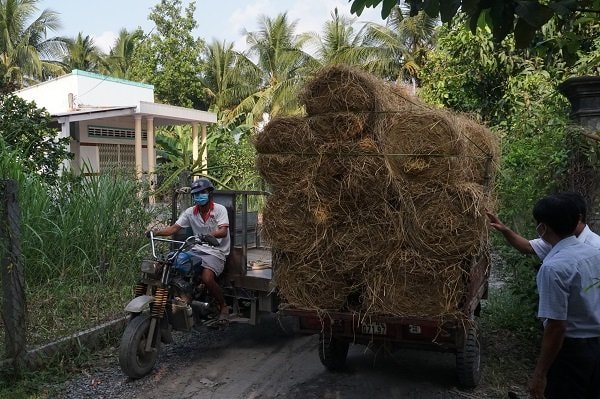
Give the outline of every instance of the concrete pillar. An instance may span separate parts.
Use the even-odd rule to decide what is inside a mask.
[[[570,116],[573,121],[585,127],[591,128],[596,131],[600,131],[600,77],[594,76],[582,76],[568,79],[558,87],[559,92],[568,98],[571,105],[571,112]]]
[[[207,148],[208,150],[207,141],[207,125],[206,123],[202,123],[202,128],[201,143],[203,150],[202,155],[202,159],[203,173],[206,174],[208,173],[208,160],[207,155],[208,153]]]
[[[63,161],[61,168],[61,174],[63,170],[71,170],[74,174],[79,175],[81,171],[80,150],[80,145],[78,141],[71,136],[70,127],[70,123],[68,119],[61,123],[61,131],[60,138],[68,137],[70,138],[69,151],[73,153],[74,157],[71,161],[67,160]]]
[[[600,141],[600,76],[583,76],[568,79],[558,86],[558,91],[569,99],[571,106],[570,119],[584,129],[574,130],[575,134],[579,133],[586,138],[581,139],[576,136],[573,141],[574,147],[570,148],[569,161],[569,177],[569,190],[580,192],[587,201],[587,223],[591,229],[597,232],[600,228],[600,182],[597,171],[597,164],[589,160],[588,144],[581,145],[581,140],[593,140]]]
[[[198,123],[193,123],[192,126],[192,159],[195,164],[198,159],[199,152],[198,133]]]
[[[156,189],[155,160],[156,159],[155,152],[154,127],[153,121],[153,117],[149,116],[146,120],[147,124],[147,152],[148,178],[149,180],[151,193],[149,199],[149,203],[151,204],[155,203],[155,199],[152,193]]]
[[[140,115],[134,115],[135,139],[135,161],[136,175],[138,179],[141,179],[143,171],[142,168],[142,128],[141,130],[142,116]]]

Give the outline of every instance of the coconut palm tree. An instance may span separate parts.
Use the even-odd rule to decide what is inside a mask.
[[[101,51],[94,43],[93,38],[88,35],[84,37],[82,32],[79,32],[77,36],[72,39],[68,38],[64,39],[67,47],[67,53],[62,62],[70,70],[77,69],[92,72],[99,72],[103,65],[103,55]]]
[[[422,11],[413,17],[408,16],[408,10],[395,5],[384,26],[374,23],[368,23],[365,27],[365,41],[373,48],[373,56],[367,65],[368,69],[375,73],[392,80],[410,82],[415,88],[419,82],[418,74],[425,61],[426,54],[433,46],[434,31],[439,21],[428,16]]]
[[[371,52],[371,48],[363,45],[364,36],[362,30],[356,30],[354,26],[356,19],[339,15],[337,7],[331,14],[332,19],[326,22],[323,27],[322,34],[311,34],[311,41],[316,47],[316,51],[317,59],[324,65],[342,63],[352,65],[362,65],[369,57]]]
[[[48,32],[59,29],[60,25],[57,13],[49,9],[45,9],[38,15],[36,6],[37,0],[0,0],[0,73],[5,89],[9,90],[22,87],[33,82],[38,81],[48,75],[58,75],[64,73],[63,69],[55,60],[59,59],[64,52],[64,41],[60,38],[47,36]]]
[[[105,61],[105,73],[112,76],[125,79],[129,79],[130,71],[136,48],[144,37],[143,29],[139,28],[130,32],[125,29],[121,29],[118,36]]]
[[[215,110],[222,111],[226,113],[241,101],[256,91],[260,84],[260,70],[245,55],[233,50],[233,43],[229,43],[225,41],[220,42],[215,40],[203,50],[203,56],[205,63],[203,78],[203,83],[205,90],[211,99],[211,107]]]
[[[245,112],[252,112],[256,121],[260,120],[263,114],[268,114],[272,117],[282,114],[298,114],[302,112],[297,100],[297,90],[303,78],[312,70],[318,66],[318,62],[302,50],[303,46],[309,38],[308,35],[295,35],[296,22],[288,22],[287,13],[282,13],[273,18],[262,15],[259,19],[259,30],[254,32],[246,32],[249,49],[247,55],[249,59],[256,60],[255,64],[260,72],[261,80],[257,91],[243,100],[233,111],[232,115],[238,115]]]

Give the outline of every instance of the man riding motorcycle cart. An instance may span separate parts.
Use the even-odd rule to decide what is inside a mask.
[[[201,281],[217,301],[220,313],[218,319],[218,323],[227,324],[229,317],[229,308],[226,304],[222,290],[216,279],[224,270],[226,258],[230,251],[229,219],[227,211],[224,206],[214,202],[213,197],[214,186],[208,178],[200,178],[191,183],[190,192],[194,205],[186,209],[179,217],[175,223],[167,227],[153,231],[155,236],[173,236],[182,229],[192,228],[193,234],[198,236],[213,237],[217,239],[218,244],[213,247],[204,245],[198,245],[191,249],[188,254],[201,260]]]

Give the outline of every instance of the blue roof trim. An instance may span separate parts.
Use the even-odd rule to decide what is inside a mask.
[[[71,73],[73,75],[83,76],[92,78],[97,79],[130,85],[154,90],[154,85],[122,79],[104,75],[76,69],[73,69]]]

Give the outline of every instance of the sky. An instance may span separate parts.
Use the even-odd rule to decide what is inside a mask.
[[[210,42],[214,39],[232,41],[238,51],[246,48],[243,30],[250,32],[257,30],[259,16],[264,15],[271,17],[286,11],[290,21],[297,21],[296,33],[313,32],[321,32],[324,22],[331,19],[331,14],[337,6],[339,14],[350,16],[351,3],[345,0],[196,0],[196,10],[194,15],[198,25],[194,35]],[[96,45],[105,52],[109,50],[121,29],[125,28],[130,31],[140,26],[147,34],[155,25],[147,18],[151,10],[161,0],[103,0],[95,2],[66,0],[38,0],[38,10],[49,9],[58,12],[63,27],[52,34],[58,36],[75,37],[79,32],[93,37]],[[383,24],[379,9],[370,8],[365,10],[360,17],[353,16],[358,23],[372,21]],[[191,0],[183,0],[184,9]]]

